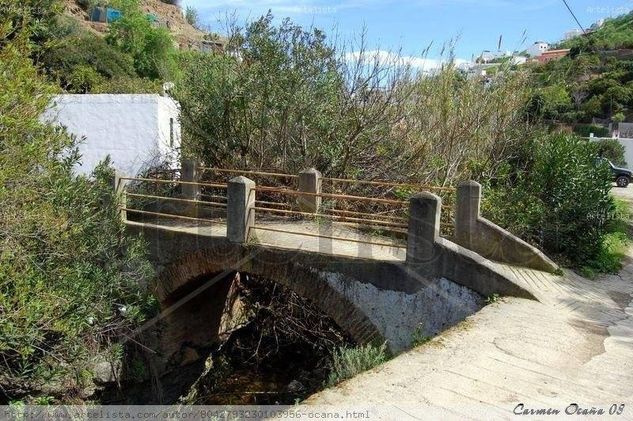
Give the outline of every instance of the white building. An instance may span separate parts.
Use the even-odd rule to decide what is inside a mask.
[[[539,42],[536,42],[527,49],[527,53],[532,57],[537,57],[541,55],[545,52],[549,50],[549,44],[545,42]]]
[[[162,162],[168,162],[175,166],[178,159],[181,135],[178,104],[170,98],[153,94],[83,94],[81,95],[60,95],[55,97],[53,103],[43,116],[43,120],[66,127],[69,133],[76,135],[81,141],[79,145],[81,161],[75,172],[82,174],[89,174],[95,166],[109,155],[116,170],[128,175],[137,175],[144,169]]]

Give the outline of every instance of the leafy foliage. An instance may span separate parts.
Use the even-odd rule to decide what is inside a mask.
[[[228,54],[187,54],[181,59],[182,74],[173,92],[182,107],[185,153],[202,159],[213,166],[256,168],[272,168],[294,173],[311,166],[331,176],[403,179],[410,181],[449,183],[477,172],[493,172],[514,143],[521,140],[524,117],[523,110],[527,96],[524,73],[501,72],[489,86],[466,78],[449,59],[442,70],[434,74],[415,74],[397,57],[387,58],[363,49],[351,55],[334,47],[319,30],[305,30],[287,21],[278,26],[273,25],[272,16],[268,15],[244,28],[236,28],[228,40]]]
[[[596,161],[598,145],[576,137],[562,134],[538,136],[527,144],[515,161],[510,163],[505,177],[493,185],[492,191],[486,195],[484,210],[488,217],[520,236],[538,245],[550,253],[557,254],[577,267],[600,254],[602,241],[606,233],[613,201],[609,194],[611,187],[611,173],[607,165]]]
[[[596,137],[605,137],[609,136],[609,130],[605,127],[589,124],[584,125],[582,124],[574,126],[574,133],[575,133],[582,137],[590,137],[592,133]]]
[[[606,158],[610,161],[615,165],[625,167],[628,165],[625,159],[625,147],[616,139],[602,139],[597,142],[598,148],[598,156]]]
[[[633,12],[625,15],[605,21],[605,25],[598,30],[585,37],[577,37],[564,41],[559,45],[563,48],[567,48],[585,51],[590,50],[610,50],[624,48],[633,48],[633,27],[630,25],[633,20]]]
[[[173,41],[167,29],[153,26],[150,20],[139,8],[138,0],[118,0],[112,4],[122,10],[122,17],[110,24],[106,41],[124,52],[132,56],[138,76],[155,79],[160,77],[168,72],[173,61]]]
[[[572,123],[582,122],[591,123],[592,119],[610,119],[615,122],[625,121],[633,109],[633,58],[629,50],[633,45],[633,13],[609,20],[603,27],[586,36],[581,36],[562,42],[558,47],[571,49],[570,56],[542,65],[533,65],[534,81],[537,86],[533,100],[535,104],[534,109],[538,115],[549,119]]]
[[[137,77],[132,57],[111,46],[102,39],[90,33],[79,30],[63,38],[43,54],[41,61],[43,68],[53,80],[57,80],[59,85],[67,91],[81,93],[89,92],[108,79]]]
[[[187,6],[185,10],[185,20],[191,25],[195,27],[197,27],[199,23],[199,16],[198,11],[194,7],[188,6]]]
[[[28,7],[21,11],[24,23],[17,29],[8,24],[4,14],[0,19],[0,69],[0,161],[0,288],[0,388],[6,400],[46,388],[67,397],[77,392],[90,377],[90,361],[112,341],[141,321],[152,304],[140,285],[151,272],[142,241],[126,237],[118,213],[111,181],[113,174],[104,163],[91,178],[73,176],[72,168],[79,158],[74,147],[76,142],[62,130],[39,122],[39,118],[51,99],[52,88],[42,80],[31,60],[29,12]]]

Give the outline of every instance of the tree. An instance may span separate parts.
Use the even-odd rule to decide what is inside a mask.
[[[174,50],[173,41],[167,29],[154,27],[149,19],[140,9],[137,0],[117,0],[114,4],[122,10],[122,17],[110,24],[106,40],[112,45],[133,56],[135,68],[139,76],[156,79],[166,75],[173,70]]]
[[[249,168],[267,168],[296,173],[307,167],[314,167],[328,175],[338,177],[387,178],[446,183],[469,176],[473,170],[488,172],[500,162],[520,137],[526,94],[525,73],[501,71],[488,86],[464,77],[448,56],[445,65],[435,73],[416,74],[398,52],[369,51],[361,36],[353,54],[334,47],[321,31],[314,29],[306,30],[287,20],[277,27],[272,24],[272,16],[268,15],[243,28],[237,28],[229,38],[226,54],[206,54],[188,53],[181,58],[182,75],[172,93],[182,106],[184,153],[205,161],[207,165]]]
[[[625,121],[626,119],[626,117],[624,113],[621,112],[614,114],[612,118],[613,122],[617,123],[621,123]]]

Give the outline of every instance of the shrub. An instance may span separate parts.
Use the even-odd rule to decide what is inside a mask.
[[[613,201],[609,193],[611,188],[611,173],[606,163],[596,163],[598,145],[574,136],[561,134],[539,135],[526,145],[515,161],[510,163],[506,177],[493,185],[484,202],[484,213],[492,220],[549,252],[557,255],[578,268],[599,254],[613,207]]]
[[[131,55],[134,60],[134,66],[138,76],[156,79],[169,72],[173,63],[174,48],[173,41],[169,32],[166,28],[155,28],[145,14],[141,11],[137,0],[118,0],[112,4],[121,9],[123,13],[121,18],[110,24],[108,33],[106,37],[107,42],[124,52]]]
[[[599,253],[581,268],[583,275],[592,278],[598,273],[617,273],[622,267],[622,261],[626,254],[627,249],[630,243],[630,237],[631,211],[628,203],[620,199],[614,199],[615,204],[606,228],[607,234],[603,237]]]
[[[156,94],[162,92],[162,85],[161,81],[144,78],[134,77],[117,77],[119,78],[105,79],[91,88],[91,93],[100,94]]]
[[[94,72],[105,79],[129,77],[136,77],[133,58],[105,42],[102,38],[87,32],[79,32],[60,39],[48,50],[41,56],[41,64],[45,72],[51,77],[58,80],[63,88],[74,90],[70,75],[78,69],[92,68]]]
[[[500,71],[488,85],[466,77],[448,57],[444,66],[436,72],[415,74],[396,53],[387,56],[361,48],[353,53],[338,49],[318,29],[306,30],[287,20],[274,26],[272,16],[268,15],[229,35],[227,46],[228,54],[184,54],[180,56],[181,71],[173,93],[182,108],[184,154],[200,157],[209,165],[225,167],[273,168],[294,174],[311,165],[329,176],[391,179],[412,182],[448,184],[471,176],[473,167],[485,174],[496,171],[496,167],[523,137],[524,124],[524,104],[527,98],[526,79],[524,72]]]
[[[575,133],[582,137],[590,137],[591,133],[596,137],[608,137],[610,134],[608,128],[602,126],[590,125],[576,125],[574,128],[574,133]]]
[[[616,165],[625,167],[627,164],[625,157],[625,153],[626,149],[617,139],[602,139],[597,142],[598,148],[598,155],[605,158],[609,160]]]
[[[28,31],[23,28],[16,32],[0,17],[0,128],[0,204],[0,241],[2,245],[0,256],[0,389],[7,400],[37,394],[45,385],[49,394],[61,398],[76,395],[90,378],[91,360],[107,349],[108,345],[138,325],[152,308],[152,301],[141,286],[151,274],[151,267],[145,256],[144,244],[138,239],[126,237],[119,214],[111,180],[113,173],[105,164],[99,167],[92,178],[74,176],[72,169],[78,159],[74,140],[62,130],[39,122],[40,116],[49,103],[53,89],[43,81],[29,57]]]
[[[197,9],[194,8],[190,6],[187,6],[185,12],[185,18],[187,22],[191,25],[195,27],[197,27],[199,22],[199,15]]]
[[[328,385],[334,385],[379,365],[387,361],[388,359],[386,344],[377,347],[368,343],[367,345],[352,348],[348,347],[342,347],[337,349],[333,354],[332,369],[328,379]]]

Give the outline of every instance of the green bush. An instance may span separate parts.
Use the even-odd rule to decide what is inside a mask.
[[[596,137],[609,137],[610,133],[608,128],[602,126],[590,125],[576,125],[574,128],[574,133],[575,133],[582,137],[590,137],[591,133]]]
[[[118,50],[109,44],[102,38],[86,31],[79,31],[57,41],[54,45],[42,58],[42,65],[48,73],[62,74],[82,65],[89,65],[104,77],[110,78],[136,75],[132,57]]]
[[[91,178],[74,176],[72,169],[78,159],[74,140],[61,129],[41,123],[39,118],[50,102],[53,89],[43,81],[29,57],[31,53],[27,27],[15,31],[0,17],[0,139],[0,240],[2,247],[0,254],[0,389],[7,400],[40,393],[46,385],[47,394],[63,400],[70,396],[76,396],[89,379],[92,360],[140,323],[153,308],[153,302],[142,286],[151,274],[151,267],[145,256],[144,243],[125,234],[112,184],[113,172],[105,165],[100,166]]]
[[[484,213],[487,217],[527,240],[573,265],[579,267],[599,255],[613,208],[613,200],[609,194],[611,187],[611,173],[606,163],[596,163],[598,147],[595,143],[572,136],[562,134],[538,135],[520,151],[516,160],[509,163],[506,177],[492,186],[485,196]]]
[[[626,254],[627,249],[630,244],[631,218],[632,217],[630,207],[628,203],[620,199],[614,199],[615,206],[612,211],[606,228],[607,234],[603,237],[599,253],[581,268],[583,275],[592,278],[599,273],[617,273],[622,267],[622,262]]]
[[[342,381],[353,377],[361,373],[377,366],[389,360],[385,343],[379,347],[369,344],[367,345],[352,348],[348,347],[341,347],[333,353],[332,370],[328,379],[328,385],[334,385]]]
[[[627,163],[625,157],[625,147],[616,139],[602,139],[597,141],[598,149],[598,155],[605,158],[609,160],[614,164],[618,166],[626,167]]]
[[[139,6],[138,0],[117,0],[111,4],[122,10],[122,17],[109,25],[109,30],[105,40],[120,50],[128,54],[133,58],[136,71],[139,76],[154,79],[160,78],[171,71],[174,58],[174,47],[172,38],[168,30],[164,28],[156,28],[142,11]]]

